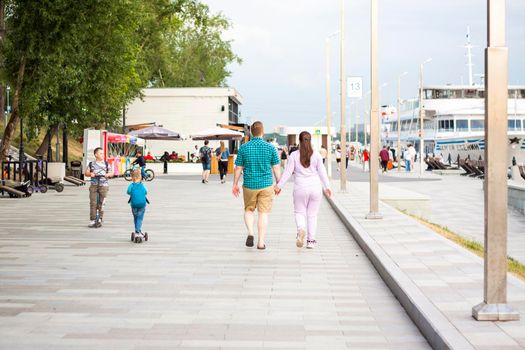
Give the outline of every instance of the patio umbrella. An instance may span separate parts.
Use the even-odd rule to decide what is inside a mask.
[[[240,140],[244,137],[243,133],[228,129],[224,128],[216,127],[214,128],[206,129],[191,135],[192,140],[198,141],[199,140]]]
[[[164,128],[159,126],[152,126],[146,128],[133,131],[127,134],[129,135],[138,137],[147,140],[181,140],[181,135],[178,133]]]

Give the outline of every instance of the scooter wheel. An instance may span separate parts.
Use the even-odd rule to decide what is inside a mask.
[[[33,186],[29,185],[28,187],[27,185],[26,193],[30,195],[34,193],[35,190]]]
[[[64,190],[64,185],[60,183],[56,183],[58,184],[55,184],[55,188],[56,192],[60,193],[61,192]]]
[[[139,237],[136,237],[135,239],[135,243],[141,243],[142,241],[143,240]]]
[[[135,234],[133,231],[131,234],[131,241],[133,242],[135,239]]]
[[[40,188],[40,192],[42,193],[46,193],[48,191],[48,187],[45,185],[41,185]]]
[[[148,235],[147,231],[144,235],[144,239],[147,243],[148,239]]]

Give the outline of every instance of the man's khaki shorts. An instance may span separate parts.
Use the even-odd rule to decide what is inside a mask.
[[[265,188],[253,190],[243,187],[243,194],[245,211],[253,211],[257,208],[259,212],[265,213],[269,213],[272,208],[272,203],[274,195],[274,190],[273,186]]]

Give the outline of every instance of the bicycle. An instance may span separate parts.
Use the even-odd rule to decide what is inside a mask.
[[[153,170],[151,169],[147,169],[144,171],[145,175],[146,176],[142,176],[142,178],[143,180],[148,182],[152,181],[155,177],[155,174]],[[131,181],[132,179],[132,173],[135,169],[139,169],[141,168],[137,166],[133,166],[125,171],[124,176],[125,180],[127,181]]]

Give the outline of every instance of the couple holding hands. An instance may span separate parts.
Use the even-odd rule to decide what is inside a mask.
[[[255,222],[254,211],[258,209],[258,249],[266,249],[265,238],[268,221],[268,215],[271,210],[274,194],[279,195],[286,182],[294,175],[294,189],[293,196],[295,219],[297,228],[296,247],[303,248],[306,237],[307,248],[311,249],[316,246],[317,215],[321,204],[323,192],[328,196],[332,195],[326,170],[324,166],[322,157],[318,152],[314,152],[311,142],[311,134],[305,131],[300,134],[299,139],[300,143],[299,150],[290,154],[284,173],[280,174],[280,161],[275,147],[263,140],[263,126],[261,122],[255,122],[252,126],[253,139],[240,147],[236,161],[236,167],[232,193],[237,197],[241,194],[238,184],[241,174],[243,174],[244,219],[248,232],[246,243],[247,247],[253,247],[254,243],[253,227]],[[278,183],[273,187],[273,175]]]

